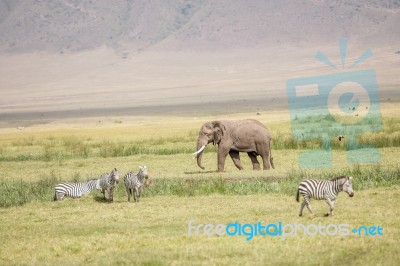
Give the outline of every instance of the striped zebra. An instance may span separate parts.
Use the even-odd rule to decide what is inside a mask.
[[[352,177],[343,176],[339,176],[330,180],[314,180],[310,179],[301,182],[298,187],[296,199],[299,203],[299,196],[302,195],[304,199],[301,205],[300,210],[299,216],[301,216],[305,205],[313,216],[314,215],[310,203],[310,199],[313,198],[317,200],[321,200],[324,199],[330,207],[330,212],[324,216],[333,216],[334,205],[337,196],[340,191],[346,192],[350,197],[354,196],[352,185]]]
[[[119,181],[119,173],[116,167],[110,172],[112,173],[106,173],[102,174],[99,180],[99,185],[98,183],[97,189],[98,189],[103,193],[104,199],[106,199],[105,192],[107,191],[110,203],[113,202],[113,192],[116,185]]]
[[[136,174],[129,172],[124,176],[124,181],[126,189],[128,196],[128,200],[129,202],[132,194],[133,194],[135,202],[139,202],[143,185],[144,183],[144,179],[147,179],[148,177],[147,167],[145,166],[140,166],[139,168],[139,172]]]
[[[85,182],[77,183],[62,183],[58,184],[55,188],[54,201],[59,201],[63,200],[65,196],[71,197],[74,198],[79,198],[82,196],[89,194],[93,189],[97,188],[99,181],[98,179],[93,179]]]

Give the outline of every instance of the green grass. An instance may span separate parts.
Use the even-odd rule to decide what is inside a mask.
[[[2,218],[0,252],[0,261],[2,265],[24,264],[57,265],[172,265],[251,265],[280,264],[292,265],[304,264],[335,265],[339,264],[366,265],[396,265],[400,258],[397,250],[400,233],[400,221],[397,208],[393,208],[400,199],[400,187],[366,190],[357,193],[355,197],[350,198],[343,194],[339,196],[334,217],[326,218],[322,216],[327,210],[326,202],[314,201],[313,206],[316,216],[312,218],[308,213],[302,218],[298,217],[299,204],[290,196],[279,194],[247,195],[217,195],[189,197],[166,196],[144,197],[139,204],[129,203],[124,199],[119,198],[112,204],[94,200],[91,196],[78,200],[68,199],[62,202],[29,203],[24,207],[0,209],[0,214]],[[384,236],[375,237],[367,236],[293,236],[284,240],[280,237],[256,236],[250,241],[246,241],[244,237],[215,236],[196,235],[188,236],[188,221],[194,219],[196,224],[226,224],[238,221],[242,223],[295,223],[328,225],[346,223],[353,227],[379,225],[384,228]]]
[[[156,131],[140,138],[122,138],[118,137],[118,132],[116,138],[103,137],[95,139],[76,133],[53,135],[42,137],[29,135],[22,137],[17,137],[10,141],[0,141],[0,161],[26,161],[30,160],[43,161],[95,158],[124,157],[136,155],[165,155],[188,154],[193,153],[196,147],[195,143],[198,135],[197,131],[192,129],[164,137],[161,132]],[[337,136],[344,133],[328,126],[327,131],[330,136],[330,143],[326,143],[326,141],[317,139],[297,139],[293,138],[292,134],[288,129],[290,125],[286,123],[280,123],[271,127],[279,129],[272,131],[273,139],[272,150],[332,148],[334,150],[352,150],[370,146],[378,148],[393,147],[400,147],[400,118],[383,118],[383,130],[375,133],[355,134],[359,136],[357,142],[345,139],[344,141],[338,142]],[[311,134],[314,129],[320,127],[324,117],[313,117],[311,118],[299,119],[297,123],[307,125],[311,129],[304,128],[304,134]],[[212,152],[214,148],[207,146],[205,153]],[[314,126],[308,125],[313,122]],[[104,131],[104,129],[99,129],[99,131]]]
[[[358,142],[378,147],[382,156],[380,165],[353,165],[346,161],[346,142],[338,142],[332,136],[333,168],[323,169],[299,169],[298,156],[302,149],[318,149],[322,144],[317,140],[293,140],[288,121],[266,122],[274,138],[272,151],[276,169],[268,171],[252,171],[250,160],[245,153],[241,155],[245,171],[238,171],[227,157],[224,173],[216,173],[216,147],[209,145],[203,158],[204,170],[198,168],[190,153],[194,153],[198,130],[203,122],[212,119],[152,118],[153,122],[127,123],[121,119],[113,119],[107,124],[87,126],[43,125],[16,132],[11,129],[0,129],[0,238],[0,265],[180,265],[263,265],[267,264],[290,265],[304,264],[309,265],[396,265],[400,259],[397,250],[400,233],[399,211],[396,207],[400,197],[400,167],[398,163],[400,124],[395,112],[393,116],[383,117],[383,131],[361,135]],[[198,223],[225,224],[236,221],[244,223],[273,222],[316,224],[346,223],[352,226],[368,226],[379,225],[384,227],[384,237],[355,236],[341,237],[316,236],[312,237],[298,236],[286,239],[258,236],[249,242],[243,237],[187,235],[188,223],[193,218]],[[349,198],[344,192],[339,195],[334,217],[324,218],[328,208],[324,201],[312,201],[316,216],[298,217],[299,204],[295,200],[295,192],[300,181],[307,178],[328,179],[339,175],[350,175],[354,177],[355,197]],[[54,185],[63,181],[75,182],[98,177],[115,167],[119,168],[121,181],[116,189],[113,204],[108,204],[97,190],[82,199],[66,199],[61,202],[53,202]],[[122,175],[131,170],[136,172],[139,165],[147,165],[149,170],[149,186],[145,187],[140,204],[127,202]],[[256,119],[268,121],[267,116]]]
[[[262,177],[228,178],[223,176],[207,178],[161,178],[150,180],[148,187],[143,191],[143,197],[168,196],[172,196],[191,197],[216,194],[223,195],[245,195],[277,193],[287,195],[294,195],[299,183],[306,178],[329,179],[336,176],[345,175],[353,176],[355,180],[354,187],[357,191],[379,187],[387,187],[400,184],[400,166],[394,167],[382,167],[378,166],[368,167],[361,167],[355,164],[355,166],[343,169],[339,171],[330,171],[322,172],[318,175],[310,171],[294,168],[289,170],[284,177]],[[51,200],[54,194],[54,188],[60,181],[53,171],[38,181],[33,182],[15,179],[7,180],[0,180],[0,207],[9,207],[21,205],[34,201],[43,202],[47,202]],[[125,191],[122,181],[123,179],[121,175],[121,184],[115,189],[115,197],[125,198]],[[73,182],[78,182],[83,180],[79,174],[76,173],[66,181]],[[92,192],[95,196],[99,192]]]

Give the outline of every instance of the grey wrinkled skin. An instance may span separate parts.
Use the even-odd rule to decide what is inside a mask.
[[[218,146],[218,156],[217,163],[219,172],[224,171],[225,160],[228,154],[229,154],[237,168],[241,170],[243,169],[240,159],[239,152],[246,152],[251,159],[254,170],[260,170],[260,164],[257,159],[258,154],[262,158],[264,170],[269,170],[271,166],[274,169],[273,160],[271,153],[271,135],[267,128],[263,124],[256,120],[250,119],[245,120],[229,121],[213,121],[204,123],[199,132],[199,136],[197,142],[197,151],[201,150],[201,147],[211,143]],[[196,155],[197,163],[200,168],[204,169],[201,162],[204,151],[201,151]]]

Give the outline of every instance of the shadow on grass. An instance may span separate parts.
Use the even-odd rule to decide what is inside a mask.
[[[97,195],[93,197],[95,201],[102,203],[110,203],[108,199],[106,199],[101,195]]]
[[[199,174],[212,173],[216,173],[219,171],[214,170],[212,171],[198,171],[184,172],[184,174],[192,175],[193,174]]]
[[[93,199],[97,202],[107,204],[114,204],[112,205],[118,204],[122,204],[127,203],[129,202],[125,199],[127,198],[122,198],[118,196],[114,195],[114,201],[110,203],[107,197],[105,200],[103,196],[94,196]],[[130,201],[133,202],[133,201],[134,200]]]

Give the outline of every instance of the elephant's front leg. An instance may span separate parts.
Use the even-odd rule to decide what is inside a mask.
[[[235,165],[239,170],[243,170],[243,167],[240,160],[240,156],[239,152],[234,150],[230,150],[229,153],[229,154],[233,161]]]
[[[218,153],[218,170],[219,172],[223,172],[224,170],[224,166],[226,158],[230,150],[229,148],[226,148],[219,146]]]
[[[261,169],[259,161],[257,159],[257,155],[253,152],[248,152],[248,156],[249,156],[252,162],[253,166],[253,170],[259,170]]]

